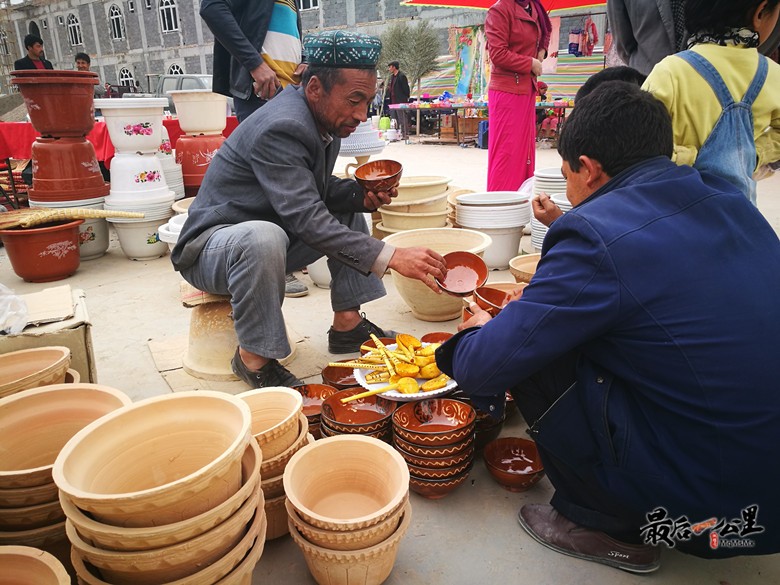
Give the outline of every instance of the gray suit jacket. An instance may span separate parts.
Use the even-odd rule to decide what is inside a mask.
[[[677,52],[674,22],[669,0],[609,0],[606,7],[617,52],[628,65],[647,75],[657,63],[667,56]]]
[[[336,137],[327,146],[320,135],[301,88],[290,86],[242,122],[220,147],[210,164],[171,257],[175,268],[181,270],[193,265],[212,233],[221,227],[252,220],[270,221],[282,227],[292,241],[301,240],[310,247],[367,275],[385,245],[381,241],[350,229],[335,218],[331,212],[367,212],[363,204],[364,192],[354,180],[333,178],[332,173],[340,147],[340,140]]]

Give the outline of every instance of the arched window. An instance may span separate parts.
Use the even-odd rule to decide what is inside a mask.
[[[7,35],[5,31],[0,31],[0,54],[9,55],[9,49],[7,41]]]
[[[174,64],[170,65],[168,69],[168,74],[175,75],[182,75],[185,73],[179,65],[174,63]]]
[[[110,6],[109,11],[109,21],[111,38],[114,40],[122,40],[125,36],[125,23],[123,15],[120,8],[115,4]]]
[[[178,31],[179,29],[177,6],[175,0],[160,0],[159,9],[161,28],[163,33]]]
[[[71,46],[83,45],[83,41],[81,28],[79,19],[76,15],[71,13],[67,18],[67,25],[69,41]]]
[[[120,85],[134,87],[135,85],[135,80],[133,74],[130,70],[126,68],[121,68],[119,75],[119,79]]]

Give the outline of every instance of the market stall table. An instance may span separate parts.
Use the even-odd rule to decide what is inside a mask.
[[[487,111],[487,104],[481,104],[451,103],[447,105],[441,105],[437,103],[421,102],[420,103],[398,104],[391,104],[389,107],[394,110],[405,110],[413,112],[418,111],[437,115],[437,137],[440,142],[450,142],[456,144],[461,144],[465,138],[465,134],[462,136],[459,119],[467,119],[460,114],[465,110],[476,110]],[[452,125],[454,133],[454,141],[442,139],[441,124],[441,114],[452,115]],[[419,125],[417,129],[419,137]]]

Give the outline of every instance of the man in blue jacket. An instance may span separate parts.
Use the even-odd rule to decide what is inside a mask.
[[[437,364],[477,401],[489,402],[509,387],[539,447],[548,477],[556,490],[550,505],[524,505],[518,514],[519,523],[538,542],[558,552],[639,573],[659,568],[659,544],[708,558],[780,552],[780,507],[776,504],[780,475],[780,241],[766,220],[734,187],[719,178],[671,163],[672,141],[671,120],[660,102],[631,83],[609,81],[581,100],[563,128],[559,146],[572,210],[564,215],[545,197],[535,203],[535,216],[550,225],[536,274],[529,286],[494,319],[480,310],[437,354]]]

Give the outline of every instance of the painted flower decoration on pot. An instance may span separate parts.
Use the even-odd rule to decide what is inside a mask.
[[[137,135],[141,135],[148,136],[153,134],[153,130],[151,122],[141,122],[141,123],[125,125],[124,129],[124,133],[129,136]]]
[[[169,155],[173,154],[172,153],[172,148],[171,143],[169,139],[163,139],[159,147],[159,151],[164,154]]]
[[[161,173],[157,171],[143,171],[135,176],[135,182],[138,183],[157,182],[161,180]]]
[[[96,240],[96,234],[94,233],[93,226],[88,226],[85,231],[79,233],[79,240],[80,246]]]
[[[160,241],[159,236],[160,235],[156,232],[152,234],[148,234],[146,242],[149,246],[155,244]]]
[[[72,241],[64,240],[65,241],[56,242],[48,245],[44,250],[39,253],[39,257],[53,256],[60,260],[66,256],[71,252],[77,250],[77,246]]]

